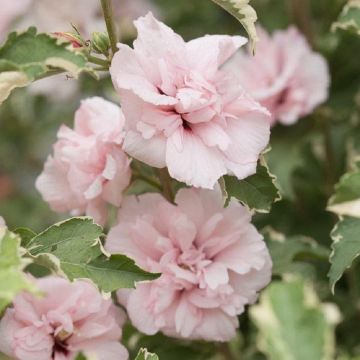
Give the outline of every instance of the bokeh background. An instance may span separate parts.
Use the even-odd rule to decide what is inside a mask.
[[[349,139],[360,133],[358,123],[360,103],[360,41],[357,36],[343,32],[330,32],[331,25],[337,18],[344,4],[345,0],[254,0],[250,3],[256,9],[260,24],[267,30],[285,29],[291,24],[296,24],[316,50],[322,53],[328,60],[331,74],[331,88],[329,100],[311,115],[288,127],[279,124],[273,128],[271,142],[272,150],[267,157],[271,171],[277,175],[283,194],[283,200],[275,204],[271,213],[266,215],[257,215],[255,222],[258,228],[269,226],[289,236],[301,234],[315,238],[317,242],[329,248],[331,240],[329,235],[335,221],[334,217],[325,210],[327,201],[333,190],[333,186],[346,168],[350,147],[355,145]],[[62,77],[56,87],[37,84],[35,88],[16,90],[0,108],[0,212],[10,227],[25,226],[38,231],[67,216],[53,213],[35,190],[34,183],[55,140],[56,133],[60,124],[71,124],[74,112],[82,98],[98,95],[117,102],[110,80],[106,78],[96,81],[85,75],[76,86],[75,80]],[[145,14],[149,8],[187,40],[206,34],[245,34],[239,22],[209,0],[150,0],[141,2],[135,15]],[[347,281],[340,282],[335,299],[330,293],[326,277],[328,263],[315,260],[300,270],[312,281],[321,300],[338,304],[344,321],[336,329],[337,345],[337,357],[343,359],[355,359],[360,353],[359,305],[347,306],[354,295]],[[159,337],[143,338],[143,343],[159,353],[161,359],[209,359],[214,345],[198,343],[191,345]],[[238,359],[264,359],[255,342],[253,325],[245,314],[241,318],[241,333],[232,345],[242,354]],[[122,41],[131,43],[136,34],[131,22],[134,13],[126,13],[126,3],[134,3],[139,0],[113,0],[124,12],[121,28]],[[14,24],[13,29],[21,25],[21,18]],[[169,346],[176,346],[169,356]]]

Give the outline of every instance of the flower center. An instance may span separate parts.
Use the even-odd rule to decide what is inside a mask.
[[[67,341],[70,337],[72,335],[68,333],[64,330],[61,330],[55,337],[54,342],[53,353],[52,357],[53,359],[55,358],[55,354],[59,354],[60,353],[65,355],[66,357],[69,353]]]
[[[193,272],[197,272],[198,269],[203,267],[204,266],[208,263],[208,260],[206,260],[205,254],[201,251],[195,247],[193,247],[188,250],[181,253],[178,258],[177,260],[178,266],[184,269],[189,270]]]
[[[181,116],[182,121],[182,125],[185,130],[191,130],[191,128],[189,122],[187,121]]]

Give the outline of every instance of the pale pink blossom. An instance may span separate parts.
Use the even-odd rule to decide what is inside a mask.
[[[119,342],[122,334],[121,327],[125,321],[124,313],[115,307],[110,299],[105,300],[92,283],[82,280],[78,280],[72,283],[59,277],[50,276],[36,280],[37,287],[45,294],[41,298],[29,293],[22,293],[15,298],[12,308],[7,309],[5,314],[0,323],[0,351],[17,360],[74,360],[77,353],[81,352],[90,359],[105,360],[128,360],[128,353],[124,346]]]
[[[316,107],[328,98],[329,78],[328,66],[324,57],[311,49],[304,36],[294,26],[284,31],[277,31],[270,37],[263,28],[258,29],[260,37],[255,56],[247,52],[240,52],[230,60],[226,67],[241,83],[250,94],[272,113],[272,123],[278,121],[287,125],[293,124],[300,118],[311,113]]]
[[[6,224],[4,219],[1,215],[0,217],[0,227],[6,227]]]
[[[133,24],[134,20],[141,16],[143,16],[150,11],[154,14],[159,18],[161,18],[161,12],[159,7],[151,0],[139,0],[135,1],[131,0],[126,0],[121,2],[117,2],[117,1],[113,3],[115,16],[117,16],[120,27],[120,39],[127,39],[131,38],[136,35],[136,30]]]
[[[25,28],[29,26],[36,26],[39,32],[74,31],[72,24],[79,30],[84,37],[89,37],[92,31],[97,31],[104,30],[105,25],[104,24],[100,5],[98,0],[64,0],[60,1],[56,0],[33,0],[32,3],[31,10],[25,14],[19,25],[20,27]]]
[[[123,253],[135,260],[140,267],[149,271],[162,273],[161,277],[155,281],[139,283],[135,290],[122,290],[118,292],[120,301],[125,305],[130,319],[135,327],[145,334],[151,335],[161,331],[169,336],[212,341],[227,341],[235,336],[238,325],[238,315],[244,311],[245,305],[254,303],[260,290],[269,283],[271,276],[271,260],[263,238],[251,223],[251,216],[248,210],[236,201],[231,201],[227,208],[223,208],[223,199],[220,191],[217,187],[215,191],[195,189],[181,189],[176,196],[176,206],[166,201],[158,194],[147,194],[137,197],[129,197],[125,199],[119,213],[119,223],[110,230],[105,249],[113,253]]]
[[[118,90],[126,121],[127,133],[124,142],[124,149],[132,156],[154,167],[168,167],[171,177],[197,187],[211,188],[222,175],[232,173],[241,179],[255,173],[259,154],[269,142],[269,113],[245,93],[239,84],[240,83],[219,68],[247,41],[241,36],[207,36],[186,42],[168,27],[157,20],[150,13],[134,22],[138,32],[133,49],[126,45],[119,44],[119,50],[114,56],[110,70],[114,86]]]
[[[125,20],[129,21],[133,21],[137,18],[144,15],[150,11],[151,11],[157,15],[160,15],[160,10],[153,1],[149,0],[139,0],[135,1],[129,0],[124,1],[120,2],[115,1],[113,4],[115,12],[119,19],[123,21]]]
[[[98,223],[103,224],[106,220],[106,203],[117,206],[121,204],[123,190],[129,185],[131,174],[130,161],[122,149],[124,119],[120,108],[116,105],[98,97],[83,100],[75,115],[75,125],[73,130],[64,125],[60,127],[57,135],[58,139],[54,146],[54,155],[48,157],[42,173],[36,181],[36,187],[53,210],[59,212],[70,212],[74,215],[85,214],[93,217]]]
[[[24,13],[28,8],[32,0],[0,0],[0,41],[4,41],[6,34],[10,29],[11,24],[20,16],[24,14]]]

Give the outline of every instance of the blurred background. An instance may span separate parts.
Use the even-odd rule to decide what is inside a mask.
[[[333,186],[346,168],[349,149],[357,146],[356,134],[360,135],[358,123],[360,103],[360,41],[357,36],[343,32],[330,32],[331,25],[337,18],[344,4],[345,0],[254,0],[250,3],[256,9],[260,24],[269,31],[286,28],[291,24],[296,24],[314,48],[325,56],[329,63],[331,75],[331,88],[329,100],[312,114],[292,126],[276,125],[272,130],[271,144],[272,150],[268,156],[270,170],[277,175],[284,199],[274,205],[270,214],[256,216],[255,223],[259,229],[269,226],[278,231],[291,236],[302,234],[313,238],[329,249],[331,240],[329,235],[335,220],[332,214],[325,211],[327,201],[333,190]],[[98,95],[117,102],[109,77],[96,81],[85,75],[78,82],[60,75],[55,80],[41,80],[29,88],[16,90],[0,108],[0,213],[11,227],[26,226],[38,231],[66,216],[53,213],[35,190],[34,183],[55,140],[57,130],[60,124],[72,124],[74,112],[82,98]],[[136,34],[131,22],[133,18],[146,13],[149,9],[187,40],[207,34],[245,34],[242,27],[237,20],[209,0],[112,0],[118,8],[121,41],[131,43]],[[354,359],[360,355],[359,303],[354,307],[347,306],[350,288],[346,282],[340,282],[335,299],[331,296],[326,278],[328,263],[314,260],[309,262],[298,271],[310,278],[321,301],[336,302],[342,312],[343,320],[336,330],[337,344],[337,357],[343,359]],[[158,336],[141,340],[144,345],[159,353],[161,359],[209,359],[214,345],[195,344],[189,345]],[[43,23],[44,17],[35,13],[41,1],[34,1],[25,14],[20,14],[0,35],[1,40],[10,28],[21,28],[31,24],[44,31],[60,31],[69,30],[69,26],[65,21],[63,29],[61,20],[48,24]],[[239,359],[265,359],[254,341],[254,326],[245,314],[240,319],[242,332],[232,345],[240,354]],[[103,28],[100,18],[82,28],[84,33]],[[174,343],[180,349],[170,356],[166,349]],[[132,332],[130,328],[127,335],[130,339]],[[52,28],[56,22],[58,28]],[[321,360],[311,358],[305,360]]]

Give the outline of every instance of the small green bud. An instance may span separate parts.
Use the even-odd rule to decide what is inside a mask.
[[[109,50],[110,46],[110,41],[108,36],[106,33],[98,32],[94,32],[93,34],[92,32],[92,37],[91,41],[92,47],[94,51],[100,54],[107,54]]]

